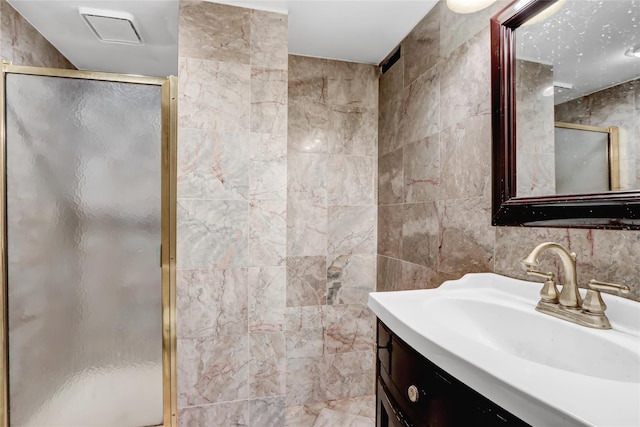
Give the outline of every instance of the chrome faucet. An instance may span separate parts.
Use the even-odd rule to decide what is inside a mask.
[[[553,242],[545,242],[535,247],[531,253],[521,261],[528,274],[544,278],[545,282],[540,293],[541,299],[536,306],[536,310],[546,314],[584,326],[601,329],[610,329],[611,325],[605,314],[606,306],[600,295],[600,290],[612,291],[627,294],[631,291],[629,287],[593,280],[589,282],[584,302],[578,290],[576,264],[576,254],[570,252],[561,245]],[[538,256],[547,250],[551,250],[559,256],[562,262],[565,282],[559,297],[553,273],[546,273],[538,270],[539,266]]]

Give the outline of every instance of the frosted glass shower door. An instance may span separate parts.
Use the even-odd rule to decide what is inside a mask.
[[[161,86],[23,74],[6,74],[6,131],[7,267],[9,418],[11,426],[117,427],[163,425],[162,302],[162,273],[160,264],[162,151],[161,136]]]

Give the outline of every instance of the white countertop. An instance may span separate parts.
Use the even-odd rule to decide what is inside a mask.
[[[613,330],[599,330],[582,327],[535,311],[541,284],[509,278],[491,273],[469,274],[458,280],[446,282],[437,289],[370,293],[368,306],[392,331],[421,354],[458,379],[508,411],[534,426],[564,426],[640,427],[640,362],[640,319],[640,303],[609,295],[604,296]],[[475,310],[475,303],[486,311]],[[508,336],[501,337],[503,329]],[[553,341],[562,338],[562,342]]]

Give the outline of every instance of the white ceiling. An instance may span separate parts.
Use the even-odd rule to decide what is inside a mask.
[[[159,76],[177,74],[178,0],[7,0],[10,4],[79,69]],[[289,52],[295,54],[374,64],[379,64],[387,55],[436,4],[436,0],[362,0],[358,1],[338,0],[220,0],[219,3],[289,14]],[[78,13],[79,6],[132,14],[136,19],[136,25],[145,43],[141,45],[106,43],[99,41]]]
[[[438,1],[416,0],[359,0],[354,1],[342,0],[288,0],[279,1],[257,0],[218,0],[214,2],[289,14],[289,52],[293,54],[372,64],[379,64],[402,40],[435,5]]]
[[[178,9],[178,2],[174,0],[7,0],[10,4],[79,69],[98,71],[157,76],[177,75]],[[80,6],[103,10],[129,13],[135,17],[137,29],[145,43],[141,45],[100,42],[77,11]]]

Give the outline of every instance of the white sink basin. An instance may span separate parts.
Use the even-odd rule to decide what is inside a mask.
[[[459,335],[461,339],[468,339],[532,362],[584,375],[617,381],[640,383],[640,352],[631,350],[633,345],[639,343],[632,337],[623,337],[622,341],[611,339],[613,334],[581,327],[565,321],[559,321],[549,316],[541,316],[528,305],[514,307],[505,305],[506,301],[492,301],[474,300],[467,298],[436,298],[424,301],[425,313],[431,321],[437,322],[442,328],[448,328],[450,333]],[[442,321],[451,318],[450,322]]]
[[[607,314],[612,324],[612,330],[597,330],[576,325],[535,311],[541,284],[487,274],[468,274],[459,280],[446,282],[437,289],[370,294],[369,305],[379,318],[398,335],[426,357],[482,394],[534,426],[593,426],[606,427],[640,426],[640,304],[610,295],[603,296],[608,306]]]

